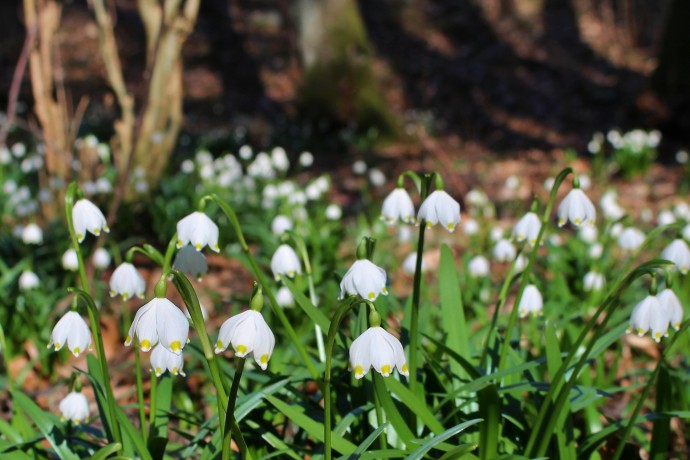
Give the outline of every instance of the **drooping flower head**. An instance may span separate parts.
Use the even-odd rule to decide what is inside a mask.
[[[569,192],[560,204],[558,208],[558,226],[561,227],[569,220],[574,226],[578,227],[583,224],[594,226],[596,219],[596,209],[591,201],[581,189],[576,187]]]
[[[645,237],[644,233],[638,229],[634,227],[628,227],[623,230],[620,234],[618,238],[618,244],[621,249],[629,251],[633,251],[636,250],[644,243]]]
[[[137,312],[131,325],[124,346],[130,346],[136,334],[138,338],[141,350],[147,352],[159,342],[170,351],[177,354],[181,354],[182,350],[186,344],[189,331],[189,323],[183,312],[173,303],[166,298],[156,297],[140,308]]]
[[[36,288],[40,285],[40,278],[32,271],[28,270],[23,272],[18,281],[19,286],[20,290],[25,291],[30,290]]]
[[[519,317],[523,318],[530,314],[537,315],[541,314],[543,306],[543,298],[538,288],[534,284],[530,284],[525,287],[518,308]]]
[[[283,275],[292,278],[297,274],[301,274],[301,264],[298,255],[290,245],[282,244],[278,248],[272,257],[270,265],[275,278],[277,280]]]
[[[90,201],[86,199],[79,199],[74,205],[72,211],[72,219],[78,242],[81,243],[85,238],[87,231],[96,236],[100,235],[102,230],[107,233],[110,231],[107,225],[105,217],[98,207]]]
[[[511,262],[516,258],[517,251],[511,242],[504,238],[500,238],[495,246],[492,253],[495,260],[499,262]]]
[[[487,277],[490,273],[490,265],[489,260],[485,257],[481,255],[477,255],[470,260],[468,264],[468,271],[470,275],[475,278],[480,277]]]
[[[666,288],[657,295],[657,298],[660,304],[665,311],[665,315],[669,321],[669,325],[679,331],[683,316],[683,308],[680,301],[672,289]]]
[[[340,284],[341,292],[339,298],[342,299],[347,295],[359,295],[363,298],[368,300],[373,301],[381,294],[388,295],[386,287],[386,274],[385,270],[366,259],[361,259],[354,262],[350,269],[346,273],[342,279]]]
[[[385,198],[382,207],[380,218],[385,221],[389,226],[399,220],[405,223],[413,223],[415,218],[415,212],[413,203],[407,191],[402,187],[397,187]]]
[[[634,332],[640,337],[650,330],[653,339],[658,343],[667,333],[670,321],[668,314],[667,309],[662,306],[656,295],[650,294],[635,306],[631,315],[628,332]]]
[[[205,256],[202,252],[198,251],[191,245],[185,245],[177,253],[173,262],[173,268],[187,274],[195,277],[199,282],[202,276],[208,272],[208,264]]]
[[[59,409],[62,414],[62,418],[65,420],[69,420],[75,424],[79,424],[88,418],[90,414],[88,400],[81,392],[73,391],[66,396],[59,404]]]
[[[79,267],[78,257],[76,251],[72,248],[68,248],[63,255],[61,260],[63,267],[67,270],[74,271],[78,271]]]
[[[661,253],[661,258],[672,262],[679,271],[684,275],[690,270],[690,249],[683,239],[676,239],[668,245]]]
[[[21,237],[22,241],[26,244],[31,244],[38,245],[43,243],[43,234],[42,230],[36,223],[31,223],[22,229]]]
[[[76,358],[83,352],[91,349],[91,333],[89,327],[82,317],[76,311],[69,311],[58,321],[53,329],[48,347],[54,346],[55,351],[60,350],[65,344]]]
[[[163,374],[166,370],[175,376],[180,375],[184,376],[186,375],[183,370],[184,361],[182,353],[177,354],[170,351],[159,343],[153,349],[151,353],[150,360],[151,369],[155,374],[158,377]]]
[[[603,287],[605,282],[605,278],[603,274],[594,271],[590,271],[584,276],[583,281],[583,289],[586,291],[600,291]]]
[[[121,294],[123,300],[127,300],[135,295],[143,300],[146,288],[145,280],[131,263],[124,262],[114,270],[109,282],[110,290],[110,296],[114,297]]]
[[[417,215],[417,219],[418,223],[425,222],[427,227],[431,227],[439,223],[450,232],[453,232],[455,228],[461,221],[460,212],[460,207],[459,203],[443,190],[434,190],[424,201],[421,205]]]
[[[349,353],[349,363],[357,379],[364,377],[372,367],[384,377],[388,377],[392,372],[394,368],[397,368],[399,373],[405,376],[409,376],[409,370],[406,361],[402,345],[396,337],[389,333],[379,326],[375,326],[369,328],[356,339],[352,342]]]
[[[190,244],[199,252],[204,246],[208,245],[210,249],[216,252],[221,251],[218,244],[219,228],[204,212],[196,211],[181,219],[177,224],[177,247],[180,248],[185,245]]]
[[[215,353],[220,353],[227,349],[228,345],[232,345],[236,355],[241,358],[253,355],[256,362],[265,371],[275,345],[275,339],[273,334],[262,315],[259,311],[251,310],[247,310],[226,320],[222,325],[220,329],[218,339],[215,348]]]
[[[527,241],[531,246],[535,245],[541,226],[541,221],[535,213],[530,211],[523,216],[517,223],[514,228],[512,235],[514,240],[520,243]]]

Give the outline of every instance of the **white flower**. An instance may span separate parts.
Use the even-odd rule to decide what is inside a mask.
[[[340,220],[342,216],[342,209],[339,205],[335,204],[331,204],[326,207],[325,211],[325,215],[328,220],[335,221]]]
[[[93,260],[94,266],[98,269],[105,269],[110,265],[111,261],[111,257],[109,253],[106,249],[102,248],[97,248],[94,252],[93,256]]]
[[[549,177],[544,181],[543,185],[546,191],[550,192],[555,184],[555,178],[553,177]]]
[[[647,331],[651,329],[652,338],[658,343],[667,332],[670,320],[668,316],[667,311],[660,303],[658,299],[655,295],[649,295],[636,305],[631,315],[628,332],[634,332],[640,337],[644,335]]]
[[[666,316],[669,318],[669,324],[675,329],[679,331],[683,316],[683,308],[680,301],[672,289],[666,288],[657,295],[657,299],[665,311]]]
[[[298,161],[301,166],[306,168],[312,166],[313,162],[314,162],[314,158],[313,154],[307,151],[305,151],[300,154]]]
[[[600,201],[600,206],[605,217],[610,220],[614,221],[618,220],[625,215],[625,211],[620,205],[617,200],[617,193],[613,190],[609,190],[605,192]]]
[[[686,220],[690,220],[690,205],[687,204],[689,203],[683,202],[678,202],[674,207],[673,211],[675,215],[679,218]]]
[[[100,235],[101,231],[108,233],[110,230],[107,225],[105,217],[98,207],[90,201],[86,199],[79,199],[74,205],[72,211],[72,218],[75,232],[79,243],[83,242],[87,231],[96,236]]]
[[[560,204],[558,210],[558,223],[559,227],[563,226],[568,220],[574,225],[578,227],[585,223],[592,226],[595,224],[596,216],[596,209],[590,200],[580,188],[574,188],[566,196]]]
[[[632,251],[638,249],[643,243],[645,239],[644,233],[638,229],[634,227],[628,227],[619,234],[618,241],[618,246],[625,250]]]
[[[537,215],[533,212],[528,212],[518,221],[514,228],[512,235],[514,240],[520,243],[526,240],[530,245],[534,246],[541,228],[541,222]]]
[[[21,235],[22,241],[26,244],[42,244],[43,240],[43,234],[42,230],[36,223],[31,223],[23,228]]]
[[[395,223],[398,220],[406,223],[410,223],[414,222],[415,217],[415,212],[413,203],[407,191],[403,187],[398,187],[391,192],[384,200],[380,218],[390,225]]]
[[[467,203],[474,207],[480,208],[485,206],[489,204],[489,199],[487,195],[483,191],[476,189],[472,189],[467,193],[466,198]]]
[[[231,344],[236,355],[241,358],[253,355],[256,362],[265,371],[267,366],[275,345],[275,339],[273,334],[260,312],[252,310],[247,310],[226,320],[222,325],[220,329],[218,339],[215,348],[215,353],[221,353]]]
[[[480,228],[479,224],[475,219],[471,218],[467,218],[463,226],[464,233],[469,236],[475,235],[479,232]]]
[[[356,339],[352,342],[349,353],[349,364],[354,372],[357,379],[364,377],[372,367],[382,375],[387,378],[392,372],[394,368],[397,368],[399,373],[405,376],[409,376],[409,372],[402,345],[398,339],[386,331],[382,328],[377,326],[369,328]]]
[[[428,228],[440,222],[447,230],[451,232],[455,229],[456,225],[460,223],[460,207],[459,203],[443,190],[436,190],[427,197],[421,205],[417,215],[417,222],[425,221]]]
[[[676,222],[676,218],[672,211],[668,210],[662,210],[659,214],[657,218],[657,222],[658,226],[662,226],[672,224]]]
[[[534,284],[530,284],[525,287],[518,308],[519,317],[524,318],[529,314],[538,315],[542,313],[543,301],[542,296],[538,288]]]
[[[200,281],[202,276],[208,272],[208,266],[205,255],[190,245],[186,245],[181,248],[176,255],[173,264],[173,268],[193,276]]]
[[[372,168],[369,172],[369,179],[372,184],[377,187],[383,186],[386,181],[386,177],[384,173],[380,170],[376,168]]]
[[[605,279],[604,275],[598,272],[590,271],[584,276],[583,283],[583,287],[585,291],[598,291],[602,289],[604,285]]]
[[[490,229],[489,237],[490,241],[496,242],[503,238],[505,232],[503,228],[499,226],[495,226]]]
[[[185,376],[183,369],[184,362],[182,354],[175,354],[159,344],[154,347],[151,353],[150,360],[151,369],[155,374],[158,377],[163,374],[167,370],[172,374]]]
[[[511,262],[516,256],[516,251],[515,247],[511,244],[509,240],[503,238],[498,241],[494,247],[492,254],[493,254],[493,258],[499,262]]]
[[[598,235],[598,231],[596,227],[590,226],[581,226],[578,231],[578,237],[583,241],[591,244],[596,242]]]
[[[679,271],[684,275],[690,270],[690,249],[683,239],[676,239],[664,249],[661,254],[661,258],[672,262]]]
[[[73,248],[69,248],[63,255],[61,260],[64,269],[72,271],[77,271],[79,268],[79,264],[77,254]]]
[[[347,295],[359,295],[363,298],[373,301],[377,298],[379,294],[388,295],[386,287],[386,274],[385,270],[377,266],[367,259],[362,259],[354,262],[350,269],[345,274],[340,284],[341,292],[339,299],[343,299]]]
[[[20,290],[24,291],[36,288],[40,285],[40,280],[37,275],[33,272],[29,270],[23,272],[18,281],[19,286]]]
[[[470,276],[475,277],[484,277],[490,275],[490,265],[489,260],[485,257],[481,255],[477,255],[470,260],[468,264],[468,269]]]
[[[281,286],[276,293],[276,300],[278,304],[282,307],[286,308],[290,308],[294,306],[294,298],[290,290],[285,286]]]
[[[88,399],[80,392],[73,391],[66,396],[59,404],[59,410],[61,411],[63,419],[72,421],[73,423],[78,424],[87,419],[90,415]]]
[[[124,262],[114,270],[109,282],[110,290],[110,296],[113,297],[120,294],[125,301],[135,295],[143,300],[146,288],[145,280],[131,263]]]
[[[58,321],[52,331],[50,341],[47,347],[53,346],[56,351],[60,350],[65,344],[76,358],[83,352],[91,349],[91,335],[89,327],[82,317],[76,311],[69,311]]]
[[[301,274],[301,264],[298,255],[290,245],[283,244],[278,247],[271,260],[271,268],[276,280],[280,280],[280,275],[286,275],[290,278],[292,278],[297,274]]]
[[[682,233],[683,239],[690,240],[690,224],[688,224],[683,228]]]
[[[598,259],[603,253],[603,245],[599,243],[596,243],[589,247],[588,252],[589,257],[593,259]]]
[[[527,267],[529,260],[529,259],[522,254],[519,254],[516,258],[514,264],[514,273],[517,274],[521,272]]]
[[[197,211],[188,215],[177,223],[177,235],[178,239],[177,244],[178,249],[187,244],[192,244],[198,252],[206,245],[215,252],[219,252],[218,239],[219,231],[218,227],[207,215],[202,212]]]
[[[366,172],[367,168],[367,166],[365,162],[361,160],[358,160],[354,163],[353,164],[352,169],[354,173],[358,175],[362,175]]]
[[[416,270],[417,254],[416,252],[411,252],[405,259],[402,266],[404,271],[409,274],[414,274]],[[426,261],[422,257],[421,271],[424,272],[426,271],[427,267]]]
[[[271,152],[271,162],[275,169],[279,171],[288,171],[290,163],[284,148],[279,146],[274,148]]]
[[[289,217],[282,215],[277,215],[273,220],[271,225],[272,233],[279,236],[289,230],[292,230],[293,224]]]
[[[180,354],[187,342],[189,330],[189,322],[181,310],[166,298],[154,298],[138,310],[130,328],[124,346],[130,346],[136,334],[138,338],[141,350],[147,352],[156,344],[160,342],[163,346],[173,353]]]
[[[242,145],[239,150],[239,154],[240,158],[244,160],[248,160],[252,158],[253,154],[253,152],[252,148],[248,145]]]

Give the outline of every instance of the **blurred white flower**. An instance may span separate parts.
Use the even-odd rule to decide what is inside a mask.
[[[290,308],[294,306],[294,298],[290,290],[285,286],[281,286],[276,293],[276,298],[277,302],[281,307],[286,308]]]
[[[591,187],[591,180],[589,176],[584,174],[582,174],[578,176],[580,183],[580,185],[581,189],[585,190],[589,190]]]
[[[385,185],[386,181],[386,177],[384,173],[377,168],[373,168],[369,170],[369,179],[373,186],[378,187]]]
[[[26,147],[23,143],[19,142],[14,144],[13,144],[11,148],[13,155],[17,158],[23,158],[27,151]]]
[[[402,265],[404,271],[409,274],[414,274],[416,270],[417,256],[417,252],[411,252],[405,259]],[[427,266],[426,261],[422,257],[421,270],[423,272],[427,271]]]
[[[683,150],[679,150],[676,154],[675,156],[676,160],[679,164],[686,164],[690,158],[690,156],[687,151]]]
[[[629,251],[633,251],[639,248],[643,243],[645,239],[645,234],[640,230],[634,227],[628,227],[621,232],[618,238],[618,244],[620,248]]]
[[[558,223],[559,227],[563,226],[568,220],[577,227],[585,223],[592,226],[595,224],[596,216],[596,210],[593,204],[581,189],[577,188],[573,188],[563,200],[560,204],[558,210]]]
[[[198,251],[191,245],[185,245],[177,253],[173,262],[173,268],[194,277],[199,281],[201,281],[201,277],[208,272],[208,264],[205,256],[202,252]]]
[[[404,243],[410,241],[412,238],[412,230],[413,229],[408,226],[399,226],[397,232],[397,236],[398,240],[400,243]]]
[[[365,258],[354,262],[350,269],[345,274],[340,284],[341,291],[339,299],[343,299],[347,295],[359,295],[363,298],[373,301],[381,294],[388,295],[386,287],[386,271]]]
[[[335,204],[331,204],[327,206],[325,211],[325,215],[328,220],[335,221],[340,220],[342,216],[342,209],[339,205]]]
[[[176,305],[166,298],[155,297],[137,311],[126,338],[125,346],[130,346],[136,334],[141,350],[147,353],[155,344],[160,343],[171,352],[180,354],[187,342],[189,330],[189,323],[184,314]]]
[[[111,257],[109,252],[105,248],[100,247],[95,250],[93,255],[93,259],[94,267],[101,270],[106,268],[110,265],[111,261]]]
[[[520,179],[515,175],[511,175],[506,179],[505,183],[505,187],[509,190],[514,191],[518,189],[520,185]]]
[[[405,223],[413,223],[415,219],[415,212],[413,202],[405,188],[399,187],[389,193],[383,202],[380,218],[390,225],[399,220]]]
[[[33,271],[27,270],[22,273],[19,278],[18,283],[20,290],[25,291],[30,290],[36,288],[40,285],[40,280],[36,274]]]
[[[22,241],[26,244],[34,244],[38,245],[43,243],[43,231],[36,223],[31,223],[23,228],[21,236]]]
[[[222,325],[220,329],[218,339],[215,348],[215,353],[221,353],[231,344],[237,357],[242,358],[253,355],[256,362],[265,371],[267,366],[275,345],[275,339],[273,334],[260,312],[252,310],[247,310],[226,320]]]
[[[494,247],[492,254],[494,259],[499,262],[511,262],[515,259],[517,251],[510,241],[504,238],[500,238]]]
[[[630,324],[627,333],[634,332],[640,337],[644,335],[650,328],[652,337],[658,344],[662,337],[666,335],[670,321],[666,309],[662,307],[657,297],[653,295],[648,295],[645,299],[638,303],[633,310],[630,320]]]
[[[207,244],[211,250],[216,252],[220,251],[218,240],[219,231],[218,227],[207,215],[202,212],[196,211],[181,219],[177,224],[177,247],[180,248],[185,245],[192,244],[198,252]]]
[[[161,376],[166,370],[175,376],[180,375],[184,376],[186,375],[183,370],[184,361],[182,353],[177,354],[170,351],[158,343],[153,349],[151,353],[150,360],[151,369],[157,377]]]
[[[284,148],[278,146],[274,148],[271,152],[271,162],[274,168],[279,171],[284,172],[288,170],[290,163],[286,152]]]
[[[468,271],[471,276],[476,278],[479,277],[487,277],[490,273],[490,265],[489,260],[485,257],[481,255],[478,255],[469,260],[468,267]]]
[[[600,206],[605,218],[609,220],[616,221],[625,215],[625,210],[619,205],[618,200],[617,193],[613,190],[609,190],[605,192],[600,200]]]
[[[89,327],[82,317],[76,311],[69,311],[57,322],[52,331],[50,341],[47,347],[49,348],[53,346],[56,352],[66,345],[76,358],[83,352],[91,349],[91,335]]]
[[[643,208],[640,212],[640,219],[644,222],[648,223],[652,221],[654,215],[652,210],[648,208]]]
[[[472,206],[478,208],[484,207],[489,203],[489,199],[487,195],[483,191],[476,189],[471,189],[467,194],[465,198],[467,203]]]
[[[672,211],[668,210],[662,210],[659,214],[657,218],[657,222],[658,226],[662,226],[672,224],[676,222],[676,218]]]
[[[77,254],[73,248],[69,248],[71,249],[66,250],[61,259],[63,268],[70,271],[77,271],[79,268],[79,264]]]
[[[578,230],[578,237],[583,241],[591,244],[596,242],[598,237],[598,231],[596,227],[592,226],[581,226]]]
[[[460,207],[459,203],[443,190],[435,190],[424,200],[419,209],[417,216],[417,225],[424,221],[427,227],[431,227],[439,223],[450,232],[453,232],[455,228],[460,222]]]
[[[88,418],[90,414],[88,399],[80,392],[73,391],[66,396],[59,404],[59,409],[64,420],[68,420],[76,424],[79,424]]]
[[[273,220],[271,225],[272,233],[275,235],[279,236],[287,231],[292,230],[293,224],[291,220],[287,216],[283,215],[277,215]]]
[[[690,220],[690,205],[685,202],[679,202],[675,204],[673,210],[674,214],[679,218],[683,219],[687,221]]]
[[[124,262],[114,270],[109,282],[110,290],[110,296],[114,297],[121,294],[123,300],[127,300],[134,295],[136,295],[143,300],[146,288],[145,280],[131,263]]]
[[[358,160],[353,163],[352,169],[355,174],[359,175],[363,175],[367,170],[367,166],[365,162],[361,160]]]
[[[661,258],[672,262],[679,271],[684,275],[690,270],[690,249],[683,239],[676,239],[668,245],[661,253]]]
[[[239,154],[240,158],[246,161],[251,159],[253,155],[253,151],[251,147],[247,145],[242,145],[239,150]]]
[[[281,244],[277,249],[272,257],[270,266],[276,280],[279,280],[281,275],[283,275],[292,278],[297,274],[301,274],[301,265],[299,257],[292,247],[286,244]]]
[[[688,224],[683,228],[682,233],[682,235],[685,240],[690,240],[690,224]]]
[[[523,271],[527,266],[529,261],[528,258],[523,255],[524,254],[520,254],[515,258],[514,269],[514,273],[517,274]]]
[[[98,207],[90,201],[86,199],[79,199],[74,205],[72,211],[72,218],[75,232],[79,243],[83,242],[87,231],[96,236],[100,235],[101,231],[108,233],[110,230],[107,225],[105,217]]]
[[[299,160],[299,164],[303,167],[307,168],[313,165],[314,159],[314,158],[313,154],[307,151],[300,153]]]
[[[356,379],[360,379],[366,375],[371,367],[372,367],[384,377],[388,377],[392,372],[394,368],[397,368],[398,372],[404,376],[408,376],[409,372],[402,345],[398,339],[380,327],[370,327],[352,342],[349,353],[349,364],[355,374]]]
[[[464,233],[469,236],[476,235],[479,231],[480,230],[479,223],[474,219],[470,217],[465,220],[463,227],[463,229]]]
[[[532,246],[534,246],[541,228],[541,222],[538,216],[533,212],[528,212],[515,224],[512,235],[513,239],[519,243],[526,241]]]
[[[599,243],[598,243],[591,245],[588,250],[588,254],[590,258],[594,259],[598,259],[603,253],[603,245]]]
[[[544,181],[543,185],[546,191],[550,192],[552,189],[555,183],[555,178],[553,177],[549,177]]]
[[[665,315],[669,318],[669,323],[675,330],[679,331],[683,316],[683,308],[680,301],[672,289],[666,288],[657,295],[657,298],[660,304],[665,311]]]
[[[535,315],[539,315],[542,313],[543,303],[543,298],[538,288],[534,284],[530,284],[525,287],[518,308],[519,317],[523,318],[530,314]]]
[[[588,292],[591,291],[600,291],[603,287],[605,282],[605,278],[603,274],[594,271],[590,271],[584,276],[583,283],[583,289]]]

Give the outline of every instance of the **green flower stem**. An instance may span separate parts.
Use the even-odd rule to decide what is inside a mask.
[[[143,385],[141,362],[138,343],[134,351],[135,357],[136,379],[139,418],[141,435],[146,443],[147,438],[146,420],[144,400]]]
[[[380,399],[378,392],[374,388],[374,399],[375,409],[377,421],[377,428],[385,423],[384,420],[383,411]],[[382,433],[379,437],[380,448],[383,450],[387,449],[387,443],[385,433]]]
[[[99,311],[90,294],[88,279],[86,275],[84,262],[79,243],[74,227],[72,213],[76,198],[81,193],[76,182],[72,182],[69,186],[65,198],[65,209],[67,224],[73,247],[77,255],[80,279],[82,290],[74,290],[80,295],[87,305],[87,309],[89,317],[91,330],[96,345],[98,361],[99,361],[103,378],[103,382],[112,424],[112,437],[111,442],[122,443],[122,438],[119,424],[117,418],[116,406],[111,385],[111,381],[100,328],[100,322]]]
[[[518,315],[518,310],[519,304],[525,289],[529,281],[539,247],[544,236],[546,228],[550,219],[552,210],[555,203],[558,190],[565,179],[572,172],[572,168],[567,168],[559,173],[555,180],[543,215],[541,221],[541,226],[535,242],[530,254],[528,263],[521,275],[521,280],[518,291],[505,333],[497,370],[500,371],[504,366],[508,351],[511,346],[511,339],[513,331]]]
[[[154,429],[155,425],[157,397],[157,389],[158,377],[153,373],[152,373],[150,381],[149,406],[149,426],[150,430]]]
[[[534,424],[524,454],[530,458],[543,456],[547,449],[554,429],[556,425],[554,418],[559,417],[562,408],[583,367],[588,363],[590,353],[600,336],[606,332],[606,326],[613,310],[618,306],[618,302],[621,294],[636,278],[650,273],[657,268],[662,268],[667,265],[666,261],[658,260],[653,260],[640,265],[626,276],[619,279],[615,286],[609,293],[604,301],[587,323],[576,340],[569,348],[568,354],[561,364],[556,373],[551,379],[551,384],[545,396]],[[580,358],[572,370],[571,377],[564,381],[564,377],[570,366],[573,359],[588,335],[591,331],[595,331]],[[599,317],[606,312],[604,319],[599,323]]]
[[[419,330],[419,311],[421,294],[422,268],[426,223],[423,219],[419,224],[419,234],[417,248],[417,256],[414,276],[410,323],[409,372],[409,387],[413,394],[416,394],[417,384],[417,360],[420,337]],[[432,173],[424,176],[421,182],[421,188],[420,193],[422,202],[428,197],[432,181],[436,173]]]
[[[318,307],[318,298],[316,295],[312,269],[306,245],[303,239],[294,232],[290,231],[289,234],[297,247],[303,262],[305,269],[305,274],[307,278],[310,301],[316,307]],[[315,334],[320,361],[325,363],[326,356],[324,343],[323,332],[318,324],[315,324]]]
[[[246,444],[240,431],[236,420],[234,414],[239,386],[245,363],[245,358],[236,358],[236,368],[228,398],[227,409],[225,419],[225,425],[223,435],[223,439],[222,460],[230,460],[232,456],[231,443],[231,431],[235,438],[240,450],[241,458],[246,459],[249,455]]]
[[[128,263],[132,263],[135,254],[138,253],[142,254],[153,261],[160,266],[163,266],[163,257],[161,253],[152,246],[146,243],[143,248],[136,246],[132,247],[126,252],[125,259]]]
[[[275,295],[265,274],[260,268],[245,239],[238,219],[234,211],[230,205],[215,194],[202,197],[202,201],[209,200],[213,200],[221,209],[229,219],[235,231],[243,251],[249,262],[254,275],[264,289],[273,310],[283,327],[286,331],[302,360],[306,366],[311,376],[314,380],[318,380],[319,374],[315,366],[300,339],[276,299]]]
[[[638,401],[633,412],[630,416],[624,432],[618,443],[618,446],[611,460],[619,460],[626,445],[626,442],[630,435],[636,423],[636,420],[643,406],[649,392],[653,385],[657,382],[657,378],[668,352],[673,346],[676,340],[690,325],[690,320],[682,324],[678,331],[676,331],[665,348],[652,374],[649,378]]]
[[[354,305],[359,303],[361,300],[354,296],[350,296],[340,302],[335,314],[331,321],[326,341],[326,352],[325,373],[323,395],[324,393],[324,454],[325,460],[332,460],[332,450],[331,446],[332,432],[332,420],[331,381],[332,359],[335,342],[340,324],[345,316]]]
[[[170,240],[166,249],[165,255],[163,261],[162,268],[164,273],[169,272],[172,268],[172,258],[177,248],[176,244],[178,239],[177,237],[177,233],[174,233]]]

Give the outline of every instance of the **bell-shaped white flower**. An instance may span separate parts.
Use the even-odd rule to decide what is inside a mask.
[[[651,330],[652,337],[658,344],[662,337],[666,335],[670,321],[666,309],[660,303],[656,295],[649,295],[636,305],[631,315],[628,332],[633,332],[642,337],[646,332]]]
[[[173,262],[173,268],[195,277],[199,282],[202,276],[208,272],[208,264],[205,256],[202,252],[198,251],[191,245],[185,245],[177,253]]]
[[[513,265],[514,271],[514,273],[517,274],[521,273],[527,266],[529,262],[529,261],[528,257],[524,256],[523,254],[519,254],[515,259],[514,266]]]
[[[94,252],[93,257],[93,261],[95,268],[100,269],[104,269],[108,267],[111,262],[111,258],[110,254],[106,249],[102,248],[97,248]]]
[[[535,245],[541,226],[541,222],[537,215],[533,212],[528,212],[518,221],[514,228],[512,235],[514,240],[520,243],[526,241],[533,246]]]
[[[621,249],[629,251],[633,251],[639,248],[643,243],[645,239],[645,234],[640,230],[634,227],[628,227],[623,230],[620,234],[618,238],[618,244]]]
[[[427,197],[421,205],[417,215],[417,222],[425,221],[428,228],[439,223],[449,231],[452,232],[461,221],[460,212],[460,207],[459,203],[443,190],[436,190]]]
[[[76,252],[73,248],[69,248],[71,249],[66,250],[61,259],[62,265],[64,269],[71,271],[78,271],[79,267],[78,257]]]
[[[590,271],[584,276],[583,283],[583,289],[586,291],[600,291],[603,287],[605,282],[605,278],[603,274],[594,271]]]
[[[538,288],[534,284],[530,284],[525,287],[518,308],[519,317],[523,318],[530,314],[537,315],[541,314],[543,306],[543,298]]]
[[[114,297],[121,294],[123,300],[127,300],[135,295],[143,300],[146,288],[145,280],[131,263],[124,262],[113,271],[109,284],[110,288],[110,296]]]
[[[688,224],[684,226],[682,231],[682,235],[684,239],[690,241],[690,224]]]
[[[661,253],[661,258],[672,262],[679,271],[684,275],[690,270],[690,249],[683,239],[676,239],[668,245]]]
[[[301,264],[298,255],[290,245],[282,244],[278,248],[272,257],[270,266],[276,280],[279,280],[280,276],[283,275],[293,278],[297,274],[301,274]]]
[[[281,286],[276,293],[276,300],[279,305],[284,308],[289,308],[294,307],[294,298],[290,290],[285,286]]]
[[[409,274],[414,274],[416,270],[417,254],[416,252],[411,252],[405,259],[403,263],[402,267],[405,272]],[[427,266],[426,262],[423,257],[422,260],[421,269],[423,273],[427,270]]]
[[[477,255],[470,260],[468,264],[468,271],[471,276],[476,278],[479,277],[487,277],[490,273],[490,265],[489,260],[485,257],[481,255]]]
[[[100,236],[101,230],[107,233],[110,231],[107,225],[105,217],[98,207],[90,201],[86,199],[79,199],[74,205],[72,211],[72,218],[75,232],[79,243],[83,242],[87,231],[96,236]]]
[[[227,349],[228,345],[232,345],[236,355],[241,358],[253,355],[256,362],[265,371],[267,366],[275,345],[275,339],[273,334],[260,312],[252,310],[247,310],[226,320],[222,325],[220,329],[218,339],[215,348],[215,353],[220,353]]]
[[[325,212],[325,216],[327,220],[334,221],[339,221],[342,216],[342,209],[339,205],[335,204],[331,204],[326,207]]]
[[[676,222],[676,218],[674,214],[671,210],[661,210],[657,218],[657,222],[658,226],[670,225]]]
[[[516,249],[510,241],[503,238],[498,240],[498,241],[494,247],[492,254],[494,259],[499,262],[511,262],[515,258],[517,253]]]
[[[366,375],[371,367],[385,377],[389,376],[395,367],[403,376],[409,376],[409,371],[402,345],[396,337],[386,331],[380,326],[370,327],[352,342],[349,353],[349,365],[354,372],[357,379],[360,379]]]
[[[69,311],[58,321],[53,329],[48,347],[54,346],[55,351],[59,351],[65,344],[76,358],[83,352],[91,349],[91,335],[89,327],[82,317],[76,311]]]
[[[603,253],[603,245],[599,243],[598,243],[591,245],[588,250],[588,254],[590,258],[594,259],[598,259]]]
[[[464,233],[469,236],[472,236],[477,234],[480,230],[480,226],[478,222],[474,219],[470,217],[471,218],[467,218],[463,226]]]
[[[609,190],[604,193],[599,203],[605,218],[612,221],[616,221],[625,215],[625,210],[619,205],[618,200],[617,193],[613,190]]]
[[[398,187],[391,192],[384,200],[380,218],[390,225],[399,220],[405,223],[413,223],[415,218],[415,212],[413,202],[405,188],[401,187]]]
[[[559,227],[563,226],[568,220],[574,225],[578,227],[583,224],[594,225],[596,218],[596,210],[592,202],[580,188],[573,188],[566,196],[560,204],[558,208],[558,223]]]
[[[30,290],[36,288],[40,285],[40,280],[38,276],[33,272],[28,270],[23,272],[19,278],[18,283],[20,290],[25,291]]]
[[[596,227],[590,226],[581,226],[578,231],[578,237],[583,241],[587,243],[592,244],[596,242],[598,237],[598,231]]]
[[[346,273],[342,279],[340,284],[341,292],[339,299],[343,299],[346,295],[359,295],[363,298],[373,301],[377,298],[379,294],[388,295],[386,287],[386,271],[365,258],[354,262],[350,269]]]
[[[674,329],[679,331],[683,316],[683,308],[680,301],[672,289],[667,288],[658,293],[657,298],[662,307],[665,311],[670,324]]]
[[[155,374],[158,377],[163,374],[166,370],[175,376],[180,375],[184,376],[186,375],[183,370],[184,361],[182,353],[178,354],[170,351],[166,348],[159,344],[152,349],[150,360],[151,369]]]
[[[183,312],[173,303],[166,298],[160,298],[156,297],[140,308],[137,312],[131,325],[124,346],[130,346],[136,334],[141,350],[147,352],[156,344],[160,342],[163,346],[173,353],[180,354],[187,342],[189,330],[189,323]]]
[[[208,245],[210,249],[216,252],[221,251],[218,244],[219,228],[204,212],[196,211],[181,219],[177,224],[177,247],[180,248],[185,245],[190,244],[199,252],[204,246]]]
[[[277,215],[273,220],[271,225],[272,233],[279,236],[289,230],[292,230],[293,224],[290,218],[284,215]]]
[[[37,245],[42,244],[43,240],[43,234],[42,230],[36,223],[31,223],[22,229],[21,238],[24,244],[33,244]]]
[[[59,404],[59,409],[64,420],[68,420],[76,424],[79,424],[90,416],[88,399],[81,392],[73,391],[66,396]]]

